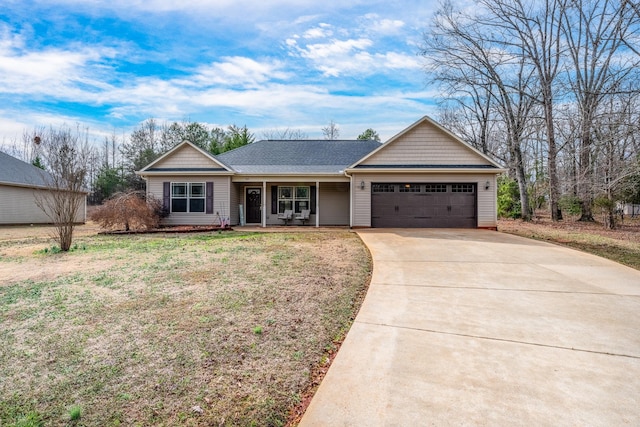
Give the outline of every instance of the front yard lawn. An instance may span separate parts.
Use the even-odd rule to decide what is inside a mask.
[[[327,352],[349,327],[368,285],[372,265],[368,252],[355,233],[338,230],[321,232],[265,233],[230,232],[198,234],[111,236],[78,236],[72,252],[65,254],[52,252],[49,240],[32,238],[0,240],[0,413],[0,425],[81,425],[90,426],[145,425],[282,425],[309,382],[311,369],[326,359]]]

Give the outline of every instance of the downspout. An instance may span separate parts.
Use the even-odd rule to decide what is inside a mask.
[[[319,204],[320,196],[320,181],[316,181],[316,198],[315,202],[316,206],[316,228],[320,227],[319,226],[320,218],[320,202]]]
[[[354,189],[353,182],[353,176],[348,174],[345,170],[344,175],[350,179],[350,222],[349,227],[353,229],[353,215],[354,197],[353,193]]]

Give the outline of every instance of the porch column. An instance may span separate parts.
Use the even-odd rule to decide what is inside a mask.
[[[262,192],[261,213],[261,217],[262,227],[265,228],[266,226],[266,219],[267,207],[266,205],[267,195],[266,191],[267,187],[266,181],[263,181],[262,186]]]
[[[351,174],[351,176],[349,176],[350,180],[349,193],[350,202],[349,203],[349,229],[353,228],[353,218],[354,196],[354,178]]]
[[[319,226],[320,212],[319,198],[320,190],[320,182],[316,180],[316,202],[315,200],[316,208],[316,228],[320,227]]]

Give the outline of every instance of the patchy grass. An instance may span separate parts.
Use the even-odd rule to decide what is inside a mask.
[[[0,425],[64,426],[172,425],[284,425],[290,408],[299,402],[302,390],[308,385],[311,370],[326,357],[326,352],[349,327],[366,288],[372,267],[367,250],[355,234],[347,231],[295,233],[244,233],[238,232],[168,235],[88,236],[77,238],[79,250],[64,254],[42,251],[51,244],[46,239],[30,238],[0,241],[0,275],[4,278],[0,290]]]
[[[640,220],[628,220],[616,230],[605,230],[602,224],[596,222],[592,223],[569,220],[554,223],[546,218],[541,218],[531,222],[523,222],[519,220],[499,220],[499,230],[505,232],[539,240],[546,241],[566,246],[603,257],[640,270]]]

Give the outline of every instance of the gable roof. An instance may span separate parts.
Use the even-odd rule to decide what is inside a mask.
[[[185,140],[169,150],[141,170],[136,172],[137,174],[144,175],[151,173],[164,173],[168,172],[183,173],[226,173],[233,172],[229,166],[224,164],[212,154],[195,145],[189,141]],[[212,166],[184,167],[161,167],[161,164],[177,153],[188,148],[197,152]]]
[[[349,166],[348,170],[359,169],[450,169],[487,169],[496,172],[501,172],[505,171],[502,166],[488,156],[471,146],[447,129],[429,117],[425,116],[420,119],[391,138],[383,144],[377,149],[367,154],[363,157]],[[393,164],[386,165],[376,164],[363,164],[378,153],[386,149],[423,124],[426,124],[436,129],[445,135],[455,144],[462,149],[471,154],[483,163],[471,164],[461,164],[457,163],[447,164],[438,163],[430,164],[422,164],[408,163],[409,159],[403,165]]]
[[[51,177],[49,173],[39,168],[0,151],[0,183],[14,185],[30,187],[49,187],[47,182]]]
[[[377,149],[381,145],[378,141],[364,140],[261,140],[221,154],[217,158],[238,172],[248,174],[292,174],[305,173],[328,174],[342,174],[345,168],[367,154]]]

